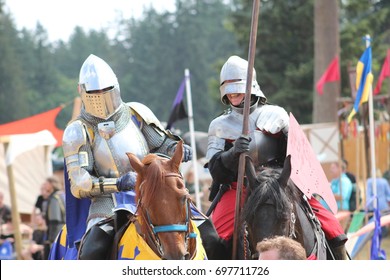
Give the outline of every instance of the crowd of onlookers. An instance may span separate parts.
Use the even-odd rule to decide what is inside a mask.
[[[30,260],[43,260],[48,259],[49,252],[52,244],[65,222],[65,200],[62,183],[57,176],[50,176],[42,183],[39,195],[33,208],[31,215],[31,220],[28,222],[23,222],[19,224],[19,229],[21,237],[21,255],[19,258]],[[15,236],[16,231],[14,223],[12,221],[12,212],[10,207],[4,203],[4,193],[0,192],[0,259],[18,259],[16,251],[15,244],[16,237]]]

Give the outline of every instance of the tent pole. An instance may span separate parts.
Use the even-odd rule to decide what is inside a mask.
[[[14,229],[15,246],[17,258],[18,260],[22,260],[23,259],[22,254],[22,241],[20,229],[20,222],[21,224],[17,203],[17,198],[15,186],[15,181],[13,171],[12,163],[11,163],[7,165],[7,173],[8,177],[10,194],[11,202],[11,207],[12,221]],[[4,143],[3,141],[4,147],[4,154],[7,154],[7,152],[9,145],[9,141],[5,141]]]

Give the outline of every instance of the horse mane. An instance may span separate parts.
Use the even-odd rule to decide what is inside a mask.
[[[145,166],[142,174],[138,174],[136,186],[136,200],[138,201],[142,196],[142,203],[147,207],[149,206],[155,194],[157,187],[161,187],[164,179],[164,171],[163,167],[158,159],[158,155],[154,154],[147,154],[142,161]]]
[[[283,168],[264,168],[257,176],[257,181],[260,182],[258,186],[251,186],[242,212],[243,219],[251,224],[255,216],[258,208],[269,201],[274,203],[276,211],[276,215],[278,219],[287,219],[291,213],[292,205],[295,201],[299,201],[299,190],[289,178],[287,186],[280,186],[278,179]]]

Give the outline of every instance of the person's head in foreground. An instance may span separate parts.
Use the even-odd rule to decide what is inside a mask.
[[[273,236],[275,237],[265,239],[261,241],[257,244],[257,250],[259,254],[259,260],[306,260],[306,254],[305,250],[302,245],[298,242],[288,237],[284,236]]]

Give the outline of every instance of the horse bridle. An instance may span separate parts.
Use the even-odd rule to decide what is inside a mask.
[[[296,216],[294,212],[294,205],[295,204],[291,203],[291,210],[289,223],[288,230],[288,235],[287,235],[289,238],[296,239],[295,225],[296,221]],[[244,226],[244,245],[244,255],[245,259],[247,259],[248,255],[247,249],[246,251],[247,245],[249,248],[249,244],[248,237],[249,233],[247,229],[247,225],[245,221]],[[256,252],[257,253],[251,255],[251,259],[257,258],[258,257],[258,253]],[[267,203],[270,199],[265,202]]]
[[[196,238],[197,234],[193,232],[190,232],[190,215],[191,211],[190,206],[190,200],[188,195],[186,195],[186,218],[184,224],[179,224],[159,225],[157,226],[152,223],[150,216],[147,210],[142,207],[141,197],[138,202],[137,213],[138,209],[142,209],[141,214],[142,217],[146,223],[149,232],[149,236],[154,244],[155,248],[162,257],[163,255],[163,249],[159,238],[157,233],[170,232],[185,232],[186,234],[185,238],[186,242],[186,250],[188,247],[188,242],[189,238]],[[183,176],[179,173],[170,172],[164,174],[164,177],[176,177],[183,180]],[[143,182],[142,182],[139,188],[141,189]]]

